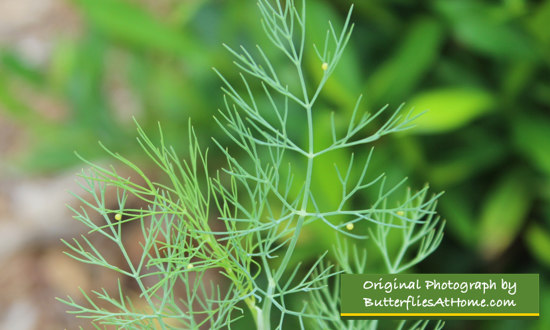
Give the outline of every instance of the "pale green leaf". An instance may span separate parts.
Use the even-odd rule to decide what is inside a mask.
[[[424,114],[414,121],[415,126],[411,131],[417,133],[441,133],[453,130],[462,127],[477,118],[482,116],[492,110],[495,104],[495,99],[489,92],[479,89],[460,87],[454,87],[450,88],[434,89],[419,94],[411,100],[409,104],[413,106],[417,114],[426,111]]]
[[[482,209],[479,227],[481,240],[479,242],[480,253],[485,257],[490,259],[495,257],[502,253],[513,241],[516,237],[526,218],[532,199],[524,178],[520,173],[509,173],[500,180],[497,184],[490,192],[484,204]]]

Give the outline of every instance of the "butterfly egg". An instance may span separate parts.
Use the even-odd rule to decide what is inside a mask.
[[[322,70],[325,71],[328,69],[328,63],[326,62],[324,62],[321,67],[322,67]]]
[[[398,211],[395,213],[399,216],[403,216],[405,214],[404,211]]]
[[[191,269],[195,266],[191,263],[190,263],[187,265],[187,269]]]
[[[118,213],[116,215],[115,213],[114,219],[118,221],[120,221],[122,218],[122,214]]]
[[[346,225],[346,229],[350,231],[354,229],[354,225],[353,223],[349,223]]]

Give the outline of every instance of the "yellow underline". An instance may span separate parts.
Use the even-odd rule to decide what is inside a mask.
[[[526,316],[537,317],[541,315],[538,313],[341,313],[341,316],[497,316],[501,317],[514,316]]]

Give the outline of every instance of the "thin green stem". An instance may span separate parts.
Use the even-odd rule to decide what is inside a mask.
[[[281,278],[285,272],[296,247],[307,212],[307,207],[309,200],[309,193],[304,193],[298,218],[294,233],[280,265],[273,277],[268,278],[267,296],[263,305],[263,322],[262,329],[270,329],[270,313],[274,291],[277,283]],[[303,95],[307,119],[308,139],[308,154],[306,176],[304,186],[304,192],[310,191],[311,182],[313,170],[314,150],[314,138],[312,112],[312,104],[310,104],[307,88],[301,64],[301,58],[298,58],[294,63],[296,67]]]

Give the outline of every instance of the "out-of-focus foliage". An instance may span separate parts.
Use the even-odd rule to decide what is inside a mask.
[[[439,206],[448,224],[448,235],[437,254],[423,266],[433,272],[545,272],[550,266],[550,105],[550,1],[404,0],[356,1],[354,35],[338,69],[327,85],[327,98],[315,114],[315,121],[328,121],[332,111],[337,121],[349,115],[357,93],[364,93],[363,110],[373,112],[388,103],[394,108],[403,102],[419,113],[428,110],[414,129],[400,136],[383,139],[372,163],[374,174],[383,170],[395,179],[407,174],[418,184],[431,181],[435,190],[446,190]],[[47,67],[35,68],[9,49],[2,49],[0,56],[0,102],[7,115],[24,124],[35,138],[24,163],[28,168],[43,171],[62,168],[78,161],[71,151],[77,150],[89,159],[98,156],[96,140],[101,140],[112,149],[126,151],[135,149],[131,116],[135,115],[146,131],[153,133],[157,121],[161,121],[168,140],[175,144],[184,133],[187,118],[191,117],[201,137],[218,136],[218,132],[210,131],[212,116],[222,103],[219,93],[220,82],[210,68],[214,66],[225,72],[232,72],[230,58],[221,46],[221,41],[236,45],[259,39],[260,32],[254,1],[164,1],[160,10],[147,0],[73,0],[73,5],[83,18],[82,36],[77,40],[59,40]],[[310,31],[332,16],[343,16],[350,3],[346,0],[325,0],[308,3]],[[66,114],[53,118],[47,116],[28,99],[28,94],[54,98],[66,106]],[[301,258],[316,255],[315,245],[331,245],[333,237],[320,227],[304,234],[304,243],[310,243],[311,249],[303,249]],[[343,152],[328,159],[326,168],[315,169],[315,185],[331,187],[337,183],[325,181],[323,173],[350,156]],[[306,54],[310,79],[319,79],[322,72],[315,53]],[[335,191],[319,203],[329,204],[338,198]],[[532,326],[542,328],[550,324],[543,319]]]

